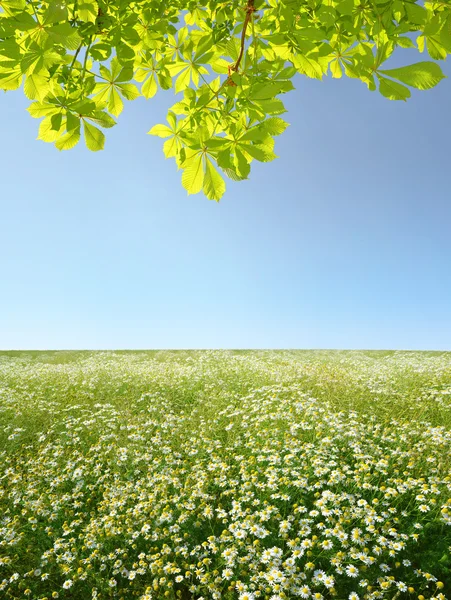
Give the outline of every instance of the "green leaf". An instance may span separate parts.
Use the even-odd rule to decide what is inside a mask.
[[[159,71],[157,74],[159,84],[161,88],[167,90],[171,88],[172,86],[172,79],[168,72],[166,71]]]
[[[19,88],[21,84],[22,79],[22,75],[18,69],[13,69],[15,70],[10,70],[3,72],[0,71],[0,88],[6,91],[11,90],[15,90]]]
[[[65,48],[73,51],[76,50],[82,41],[82,39],[75,28],[71,27],[70,23],[69,22],[56,24],[46,30],[51,40],[55,42],[55,44],[61,44]],[[92,47],[90,53],[92,56]]]
[[[203,159],[201,154],[196,154],[193,158],[187,159],[183,165],[182,184],[189,194],[194,194],[199,193],[202,189],[204,178],[203,164],[202,166]]]
[[[342,69],[340,63],[338,59],[334,60],[330,63],[330,65],[331,73],[333,78],[341,78],[342,76]]]
[[[163,152],[166,158],[174,157],[177,156],[180,142],[178,141],[177,137],[173,136],[171,138],[166,141],[163,145]]]
[[[58,131],[61,129],[63,117],[62,112],[60,112],[51,116],[51,120],[52,128],[53,130]],[[71,128],[67,126],[67,121],[66,124],[67,131]]]
[[[174,135],[174,132],[168,127],[162,124],[158,124],[154,126],[148,131],[148,134],[164,138]]]
[[[247,175],[246,177],[241,176],[235,171],[231,168],[223,168],[224,173],[231,179],[234,181],[241,181],[247,179]]]
[[[103,149],[105,141],[105,137],[102,131],[97,128],[84,120],[84,136],[86,145],[89,150],[94,151],[98,151]]]
[[[80,129],[80,118],[74,114],[69,112],[68,114],[67,112],[66,123],[66,129],[68,132],[76,129]]]
[[[187,88],[190,82],[190,76],[191,70],[187,69],[181,73],[177,79],[175,85],[175,93],[179,93]]]
[[[432,62],[421,62],[418,63],[399,68],[379,71],[381,73],[418,89],[423,90],[430,89],[436,86],[445,77],[439,65]]]
[[[24,92],[27,97],[32,100],[36,100],[43,101],[45,97],[49,91],[49,87],[48,78],[38,74],[31,74],[26,77],[24,85]]]
[[[208,157],[206,160],[206,169],[203,182],[203,191],[209,200],[214,200],[219,201],[225,192],[226,187],[223,179],[219,173],[215,168]]]
[[[285,81],[271,82],[272,81],[261,84],[259,84],[253,87],[250,92],[250,98],[254,100],[259,99],[269,99],[273,98],[280,93],[289,91],[295,88],[291,82],[292,81]]]
[[[267,114],[273,115],[277,115],[286,112],[285,106],[281,100],[275,98],[270,100],[261,100],[255,101],[256,105],[261,107],[263,111]]]
[[[243,153],[238,146],[235,149],[234,163],[237,173],[241,179],[246,179],[250,172],[250,166],[248,161]]]
[[[123,109],[123,102],[120,96],[115,87],[112,87],[108,103],[108,111],[112,114],[117,117],[119,116]]]
[[[116,86],[116,87],[127,100],[131,101],[137,98],[141,95],[139,90],[138,89],[134,84],[128,83],[122,83],[117,85]]]
[[[393,100],[401,100],[406,101],[411,95],[410,90],[403,85],[378,75],[378,78],[380,82],[380,93],[387,98]]]
[[[110,128],[116,125],[116,121],[107,113],[103,111],[96,111],[91,116],[85,117],[104,128]]]
[[[258,142],[263,141],[268,134],[264,131],[262,127],[258,126],[255,126],[246,131],[240,138],[240,141],[251,141]]]
[[[293,58],[293,64],[301,74],[304,74],[310,78],[322,79],[324,72],[322,67],[319,62],[310,57],[299,54]]]
[[[44,14],[41,22],[45,25],[56,23],[66,20],[68,15],[67,7],[64,4],[64,3],[57,0],[50,0],[48,7]]]
[[[210,63],[210,65],[212,69],[215,73],[223,74],[227,74],[230,66],[232,65],[232,63],[222,58],[217,58],[217,59]]]
[[[65,127],[63,127],[57,132],[53,127],[52,121],[51,117],[45,117],[41,122],[39,128],[38,135],[37,139],[47,142],[54,142],[61,134]]]
[[[350,16],[352,15],[355,9],[354,8],[354,4],[353,0],[340,0],[337,5],[337,10],[340,14]]]
[[[55,146],[59,151],[72,149],[76,145],[77,145],[80,139],[80,123],[78,123],[78,128],[72,129],[65,134],[61,137],[55,142]]]
[[[282,119],[277,117],[271,117],[263,122],[261,125],[262,129],[267,133],[274,136],[282,134],[289,125],[289,124]]]
[[[416,41],[417,41],[417,43],[418,49],[420,53],[423,53],[425,48],[425,36],[423,35],[419,35]]]
[[[419,25],[423,25],[427,18],[427,13],[426,9],[422,6],[413,2],[403,2],[404,6],[407,13],[408,19],[413,23]]]
[[[275,154],[262,148],[257,145],[247,144],[242,144],[241,149],[248,153],[252,157],[261,162],[268,162],[276,158]]]
[[[427,36],[426,39],[427,49],[429,54],[432,59],[437,60],[445,60],[448,54],[447,50],[441,45],[440,40],[437,36]]]
[[[34,102],[26,109],[33,118],[39,118],[55,114],[61,109],[53,104],[47,104],[39,102]]]
[[[151,98],[157,93],[158,89],[154,74],[152,74],[143,84],[141,90],[142,94],[146,99],[150,99]]]
[[[415,48],[415,44],[413,40],[409,38],[405,37],[398,37],[396,41],[397,45],[403,48]]]
[[[95,23],[98,15],[98,4],[96,0],[80,0],[78,3],[78,17],[81,21]]]

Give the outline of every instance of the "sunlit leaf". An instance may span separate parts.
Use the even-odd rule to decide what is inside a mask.
[[[380,84],[380,93],[387,98],[391,100],[406,100],[411,96],[411,92],[408,88],[401,84],[383,77],[379,76]]]
[[[195,155],[183,164],[182,184],[189,194],[195,194],[200,192],[202,188],[204,179],[203,160],[201,155]]]
[[[403,67],[389,70],[381,70],[379,72],[413,87],[423,90],[429,89],[434,87],[445,77],[439,65],[431,62],[422,62]]]
[[[215,168],[210,160],[207,157],[206,162],[206,168],[202,188],[204,192],[208,199],[213,200],[219,201],[225,192],[226,187],[223,179],[219,173]]]
[[[105,136],[102,131],[85,120],[84,120],[83,124],[84,130],[84,136],[86,145],[89,150],[94,151],[98,151],[103,149],[105,141]]]
[[[163,156],[174,159],[176,169],[182,169],[183,185],[193,194],[201,189],[212,199],[220,199],[225,185],[215,165],[236,182],[248,178],[253,161],[268,162],[276,157],[275,140],[288,126],[279,116],[286,112],[282,95],[294,90],[293,81],[296,76],[305,95],[328,74],[337,81],[344,75],[360,82],[373,92],[378,86],[382,96],[392,100],[407,100],[411,89],[429,90],[439,84],[445,75],[435,61],[445,60],[451,52],[451,2],[421,2],[417,0],[270,0],[240,4],[209,2],[197,4],[188,1],[160,4],[146,0],[105,2],[101,0],[0,0],[0,90],[8,91],[23,87],[23,94],[32,101],[28,111],[32,117],[42,119],[38,138],[55,144],[58,149],[71,149],[79,140],[83,120],[83,136],[89,149],[97,151],[104,147],[104,134],[99,128],[112,128],[128,103],[142,95],[146,100],[172,87],[179,96],[168,112],[166,124],[153,126],[149,133],[163,139]],[[431,59],[423,62],[408,57],[427,51]],[[388,60],[407,66],[384,69]],[[197,167],[201,161],[205,172],[201,178]],[[301,120],[314,118],[300,111]]]

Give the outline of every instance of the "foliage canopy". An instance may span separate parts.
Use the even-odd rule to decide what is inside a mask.
[[[406,100],[411,94],[409,87],[425,90],[434,87],[444,76],[438,62],[451,54],[451,5],[448,0],[421,3],[414,0],[202,0],[0,0],[0,90],[16,90],[23,84],[24,93],[32,102],[28,109],[32,117],[41,118],[38,139],[54,143],[59,150],[72,149],[83,135],[87,147],[94,152],[104,147],[105,137],[102,129],[114,126],[126,102],[141,96],[152,98],[159,90],[172,88],[182,96],[167,113],[167,124],[153,126],[149,133],[166,139],[163,146],[165,157],[173,157],[182,173],[182,183],[189,194],[203,192],[210,199],[219,200],[226,189],[221,172],[235,181],[248,178],[252,160],[266,162],[275,159],[274,140],[289,125],[279,116],[286,112],[280,96],[294,88],[292,79],[296,73],[321,80],[329,71],[334,78],[345,76],[358,79],[390,100]],[[429,55],[428,60],[394,69],[383,69],[383,64],[397,48],[413,48]]]

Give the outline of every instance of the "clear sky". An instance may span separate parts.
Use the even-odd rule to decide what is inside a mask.
[[[291,125],[275,144],[279,158],[268,164],[253,163],[250,180],[239,183],[228,182],[226,194],[219,204],[200,196],[186,196],[173,160],[164,158],[161,139],[146,135],[151,126],[164,121],[166,109],[175,101],[173,89],[151,99],[128,102],[117,126],[108,131],[105,151],[91,154],[83,145],[62,154],[51,145],[36,140],[38,123],[24,111],[28,103],[21,91],[0,94],[1,161],[0,282],[0,349],[280,348],[451,349],[451,70],[449,62],[441,65],[449,78],[430,91],[413,93],[409,102],[391,102],[355,80],[295,80],[296,90],[283,97],[289,112],[284,117]],[[409,50],[402,52],[400,65],[426,59]]]

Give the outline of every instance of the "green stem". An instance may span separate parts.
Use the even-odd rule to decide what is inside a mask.
[[[93,38],[93,37],[91,34],[89,41],[86,51],[84,59],[84,61],[82,73],[82,80],[84,80],[85,73],[86,71],[87,60],[89,53],[90,48],[92,44]]]
[[[40,25],[41,24],[39,20],[39,18],[36,12],[34,5],[34,4],[32,1],[28,3],[31,5],[35,16],[38,24]]]
[[[83,44],[80,44],[75,53],[72,61],[70,65],[70,72],[71,72],[76,60],[81,49]]]
[[[87,72],[94,75],[96,77],[98,77],[109,83],[111,83],[108,79],[99,74],[92,71],[88,69],[86,69],[86,73]]]

